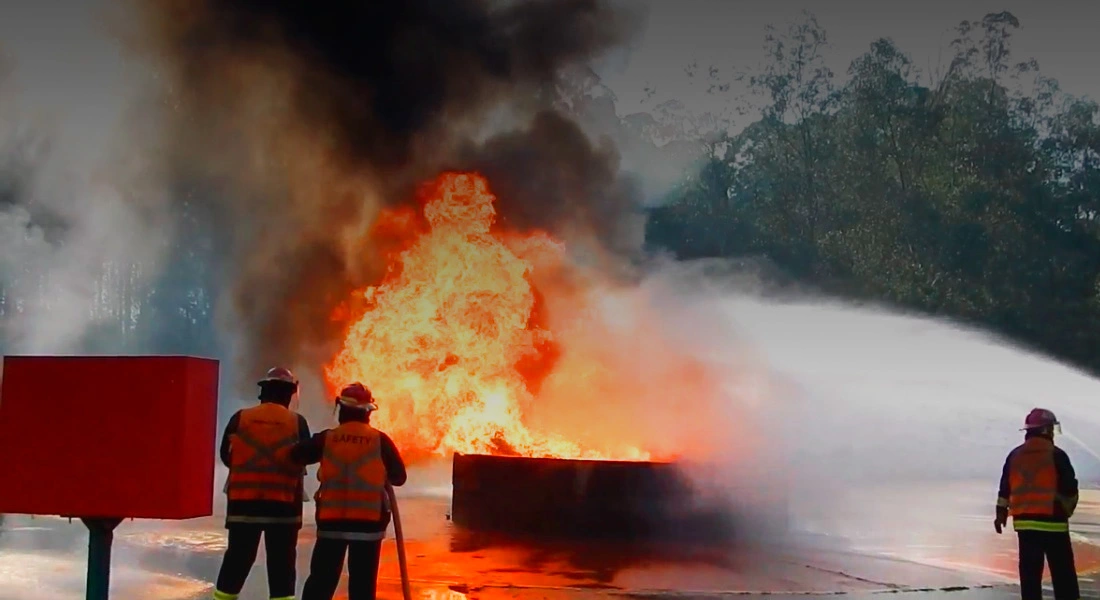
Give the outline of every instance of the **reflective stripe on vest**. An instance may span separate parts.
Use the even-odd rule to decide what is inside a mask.
[[[1055,508],[1058,497],[1057,491],[1058,479],[1054,460],[1053,443],[1041,438],[1031,438],[1010,458],[1010,488],[1009,507],[1010,513],[1014,518],[1018,516],[1051,517],[1055,516]]]
[[[318,530],[316,535],[318,538],[346,540],[351,541],[382,541],[385,537],[385,532],[375,532],[371,533],[359,532],[348,532],[338,531]]]
[[[1023,520],[1014,518],[1013,521],[1014,530],[1019,531],[1030,531],[1053,532],[1061,533],[1069,531],[1069,525],[1068,521],[1051,521]]]
[[[301,516],[291,517],[269,517],[255,516],[233,515],[227,515],[226,519],[226,523],[256,524],[301,524],[302,520]]]
[[[352,422],[344,424],[328,432],[325,437],[322,459],[318,473],[319,487],[315,496],[317,507],[317,520],[322,521],[334,520],[373,521],[380,520],[385,506],[385,492],[386,472],[381,453],[381,435],[365,423]]]
[[[297,500],[304,468],[290,461],[288,451],[299,439],[297,414],[277,404],[266,403],[241,412],[238,429],[231,442],[231,466],[225,489],[229,500],[256,500],[286,502],[293,502]]]

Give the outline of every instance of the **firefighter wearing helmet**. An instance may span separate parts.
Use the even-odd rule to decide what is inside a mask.
[[[315,495],[317,538],[313,551],[309,573],[302,595],[302,600],[331,600],[339,583],[346,555],[348,566],[348,600],[373,600],[375,596],[381,545],[391,518],[385,485],[402,486],[407,478],[406,469],[399,452],[391,438],[370,425],[371,414],[378,409],[371,392],[359,382],[344,387],[337,399],[339,426],[316,435],[309,441],[298,444],[292,451],[294,458],[304,464],[320,463],[317,475],[319,486]]]
[[[269,370],[260,382],[259,405],[237,411],[227,424],[220,447],[220,459],[230,469],[226,483],[228,544],[217,580],[213,598],[217,600],[237,600],[256,558],[261,537],[265,543],[269,592],[271,600],[294,600],[296,588],[296,554],[298,535],[302,525],[302,509],[304,468],[291,459],[290,452],[296,443],[311,438],[307,420],[288,408],[298,389],[298,380],[289,369],[278,367]]]
[[[1068,455],[1054,444],[1054,434],[1060,432],[1060,424],[1053,412],[1036,407],[1025,418],[1025,442],[1008,454],[1001,477],[994,525],[997,533],[1001,533],[1010,515],[1018,537],[1021,596],[1023,600],[1041,600],[1044,562],[1048,564],[1056,599],[1077,600],[1080,596],[1068,522],[1078,503],[1078,481]]]

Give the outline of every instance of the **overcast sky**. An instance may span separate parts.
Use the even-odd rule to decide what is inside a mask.
[[[37,0],[33,2],[10,1],[0,5],[0,49],[14,61],[13,88],[19,101],[20,114],[42,120],[50,126],[54,141],[53,150],[67,157],[89,158],[100,154],[100,149],[109,144],[132,97],[139,70],[124,61],[120,45],[108,32],[109,0]]]
[[[621,114],[641,110],[642,90],[650,83],[658,89],[657,101],[676,97],[693,109],[712,110],[718,100],[692,88],[682,69],[695,59],[702,65],[747,67],[760,64],[765,26],[797,18],[803,9],[811,10],[826,30],[831,47],[827,58],[835,73],[844,74],[851,60],[868,49],[873,40],[887,36],[912,55],[915,65],[922,68],[950,59],[948,44],[953,38],[952,28],[964,19],[976,20],[990,12],[1010,10],[1022,23],[1013,40],[1016,59],[1037,58],[1042,72],[1059,80],[1066,92],[1100,99],[1100,2],[1093,0],[876,0],[651,0],[648,28],[626,58],[621,53],[598,70],[619,99]]]
[[[811,8],[830,35],[830,64],[838,74],[877,37],[890,36],[922,66],[932,64],[951,38],[950,29],[962,19],[979,19],[987,12],[1007,9],[1015,13],[1023,25],[1015,40],[1017,58],[1035,57],[1046,75],[1057,77],[1068,92],[1100,98],[1100,37],[1095,29],[1100,22],[1100,2],[1055,0],[878,0],[652,0],[648,28],[632,46],[604,63],[599,70],[619,98],[621,114],[639,111],[646,84],[657,86],[659,100],[676,97],[695,110],[714,109],[718,100],[690,87],[682,69],[694,59],[701,64],[744,67],[760,62],[764,26],[794,17],[804,8]],[[56,124],[64,148],[68,153],[94,157],[123,117],[122,110],[140,71],[124,63],[118,44],[107,35],[106,16],[112,0],[38,0],[34,2],[7,2],[0,5],[0,45],[16,58],[16,81],[25,105]]]

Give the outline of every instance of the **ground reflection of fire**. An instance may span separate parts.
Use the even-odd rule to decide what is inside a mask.
[[[648,460],[669,455],[671,449],[647,441],[646,429],[621,420],[637,410],[622,410],[627,402],[643,400],[654,376],[664,383],[697,388],[707,378],[691,360],[661,361],[659,366],[638,364],[624,369],[623,345],[655,344],[645,327],[631,326],[629,335],[615,337],[616,324],[598,315],[595,291],[611,287],[596,275],[570,263],[563,245],[546,234],[499,231],[494,225],[496,200],[483,176],[471,173],[446,173],[421,189],[421,211],[393,210],[382,213],[371,235],[390,247],[389,272],[379,284],[362,291],[358,309],[342,315],[349,322],[343,348],[326,368],[326,380],[334,388],[348,381],[362,381],[373,389],[382,407],[374,420],[413,456],[455,452],[549,457]]]

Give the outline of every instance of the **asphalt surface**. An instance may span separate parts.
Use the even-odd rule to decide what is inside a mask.
[[[898,509],[914,491],[896,487],[875,491],[875,505],[837,498],[848,511],[813,500],[792,508],[798,516],[796,529],[785,539],[733,549],[687,546],[596,543],[551,543],[500,539],[460,532],[447,521],[448,498],[429,494],[400,496],[414,596],[421,599],[510,598],[707,598],[730,597],[803,598],[817,596],[989,599],[1016,598],[1014,536],[992,532],[985,485],[945,484],[932,488],[920,485],[923,511]],[[216,517],[182,522],[126,522],[116,531],[111,596],[126,599],[183,600],[209,598],[226,540],[220,519]],[[0,534],[0,600],[83,598],[87,541],[82,524],[59,519],[7,516]],[[1100,598],[1100,547],[1092,543],[1100,529],[1100,493],[1087,492],[1073,526],[1084,598]],[[380,598],[401,598],[396,552],[392,540],[386,540],[380,578]],[[267,598],[262,552],[241,599]],[[305,580],[313,538],[308,521],[299,544],[299,587]]]

